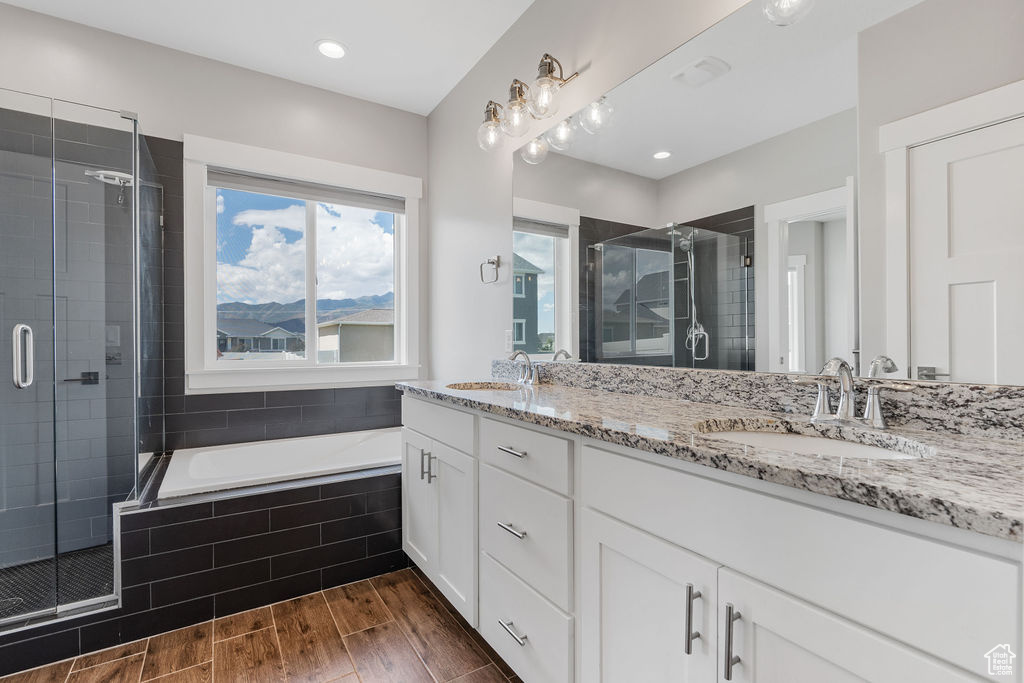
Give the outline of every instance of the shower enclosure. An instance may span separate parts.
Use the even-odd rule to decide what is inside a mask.
[[[139,435],[150,438],[151,426],[138,417],[141,392],[138,321],[139,295],[140,220],[147,219],[150,245],[159,236],[158,213],[140,210],[140,171],[152,170],[134,115],[0,89],[0,359],[7,363],[8,379],[0,384],[0,631],[118,604],[117,551],[114,506],[135,495]]]
[[[752,237],[677,224],[664,228],[643,230],[600,242],[590,251],[591,295],[596,341],[594,349],[597,362],[743,370],[754,369],[754,333]]]

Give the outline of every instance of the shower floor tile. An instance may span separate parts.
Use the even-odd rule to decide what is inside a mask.
[[[54,608],[55,596],[59,593],[59,604],[63,605],[113,594],[113,546],[109,544],[60,554],[56,561],[56,587],[54,568],[55,562],[53,558],[0,569],[0,619]]]

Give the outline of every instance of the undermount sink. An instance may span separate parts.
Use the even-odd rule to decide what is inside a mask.
[[[906,460],[917,459],[922,456],[902,452],[881,447],[833,438],[787,433],[756,431],[719,431],[705,433],[704,436],[760,448],[817,456],[881,460]]]
[[[492,382],[482,381],[480,382],[469,382],[453,383],[445,385],[448,389],[468,391],[476,390],[489,391],[513,391],[521,389],[521,385],[507,382]]]

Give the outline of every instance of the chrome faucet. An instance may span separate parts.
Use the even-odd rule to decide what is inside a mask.
[[[524,364],[520,368],[517,380],[521,384],[525,384],[530,385],[534,384],[537,378],[537,368],[533,364],[528,354],[522,350],[516,350],[507,360],[514,361],[521,356],[524,360]]]
[[[868,384],[867,398],[863,416],[863,421],[872,427],[885,430],[887,426],[882,410],[880,399],[880,392],[884,389],[899,391],[908,391],[913,389],[913,385],[899,382],[878,382]],[[897,372],[899,368],[891,358],[883,355],[878,355],[872,361],[869,368],[869,378],[876,378],[882,373],[890,373]]]
[[[815,407],[811,417],[812,421],[823,421],[852,420],[854,416],[854,394],[852,368],[846,361],[840,358],[831,358],[822,368],[818,375],[813,375],[795,378],[794,382],[798,384],[816,384],[818,393]],[[828,383],[838,380],[840,387],[840,398],[838,408],[833,411]]]
[[[553,356],[552,361],[557,361],[564,356],[564,359],[568,361],[572,360],[572,356],[567,350],[563,349],[559,349]]]

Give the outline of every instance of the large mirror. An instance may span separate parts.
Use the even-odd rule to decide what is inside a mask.
[[[866,377],[876,355],[892,357],[898,370],[875,364],[874,373],[891,377],[991,384],[1024,384],[1024,191],[1024,48],[1019,33],[1024,17],[1018,0],[994,0],[966,5],[960,0],[817,0],[801,20],[782,28],[767,19],[762,0],[754,0],[580,111],[557,113],[549,130],[514,152],[513,348],[540,355],[564,348],[583,361],[770,372],[816,373],[829,358],[842,357]]]

